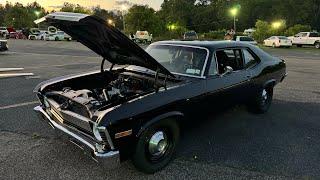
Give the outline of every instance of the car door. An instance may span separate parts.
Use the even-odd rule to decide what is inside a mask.
[[[229,48],[227,49],[221,49],[215,52],[211,60],[211,63],[209,69],[208,75],[206,81],[206,86],[208,97],[210,103],[218,104],[218,106],[228,105],[228,104],[246,99],[247,94],[246,93],[246,89],[249,85],[250,76],[247,71],[243,70],[243,56],[240,48]],[[232,72],[228,73],[222,72],[221,69],[224,66],[221,66],[222,62],[219,58],[223,58],[218,52],[223,51],[227,54],[228,58],[234,58],[241,63],[238,68],[234,68]],[[234,54],[232,56],[232,50]]]
[[[244,71],[246,71],[248,76],[250,79],[249,83],[247,87],[246,93],[248,93],[250,98],[256,94],[256,90],[260,88],[255,86],[257,86],[257,84],[260,84],[258,78],[256,78],[256,65],[258,65],[261,61],[259,57],[249,48],[242,48],[242,52],[244,61]]]
[[[301,35],[303,34],[299,33],[297,34],[293,37],[292,42],[294,44],[301,44],[302,43],[301,39]]]
[[[265,40],[264,41],[264,45],[267,46],[271,46],[269,45],[270,43],[271,37]]]
[[[305,44],[305,45],[309,44],[309,38],[308,37],[309,33],[301,33],[301,35],[299,39],[299,44]]]

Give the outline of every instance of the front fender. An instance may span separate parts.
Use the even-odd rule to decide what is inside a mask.
[[[137,133],[131,136],[125,137],[118,139],[115,140],[115,142],[118,147],[120,154],[120,161],[122,162],[128,159],[132,156],[135,151],[135,147],[138,139],[141,134],[151,125],[160,121],[164,119],[170,118],[174,118],[179,121],[185,115],[181,112],[177,111],[173,111],[165,113],[164,113],[157,116],[148,121],[137,128]]]

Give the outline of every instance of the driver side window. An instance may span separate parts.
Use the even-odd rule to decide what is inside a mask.
[[[219,74],[223,74],[224,73],[227,66],[231,67],[233,70],[234,71],[242,70],[243,68],[243,60],[242,56],[241,49],[227,49],[223,50],[220,50],[216,51],[216,56],[218,64],[218,70]]]

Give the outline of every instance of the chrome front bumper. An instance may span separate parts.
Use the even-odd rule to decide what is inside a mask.
[[[38,106],[34,108],[34,110],[37,114],[39,118],[40,119],[46,121],[52,128],[57,129],[61,131],[70,137],[72,142],[82,149],[87,150],[91,153],[92,158],[97,162],[105,164],[109,165],[107,166],[118,164],[120,163],[119,151],[102,151],[100,147],[102,147],[100,145],[81,134],[76,132],[71,129],[66,127],[62,124],[60,124],[53,120],[48,114],[41,106]]]

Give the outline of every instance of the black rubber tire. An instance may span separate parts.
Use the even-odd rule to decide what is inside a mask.
[[[261,89],[252,100],[250,104],[249,105],[249,110],[254,113],[261,114],[266,113],[269,109],[272,103],[273,95],[273,87],[271,86],[263,88],[261,88]],[[264,99],[263,95],[263,91],[265,90],[267,95],[267,99]]]
[[[59,38],[57,37],[56,36],[55,41],[59,41]]]
[[[274,42],[272,45],[272,48],[276,48],[276,46]]]
[[[150,174],[159,171],[165,167],[172,159],[175,152],[175,150],[179,140],[180,132],[179,127],[177,123],[174,119],[165,119],[150,126],[141,134],[136,145],[135,152],[132,158],[132,161],[134,165],[139,171]],[[156,161],[152,161],[148,154],[147,146],[152,135],[159,130],[165,131],[169,136],[169,144],[168,148],[162,158]]]
[[[316,42],[315,44],[315,48],[318,49],[320,49],[320,42]]]

